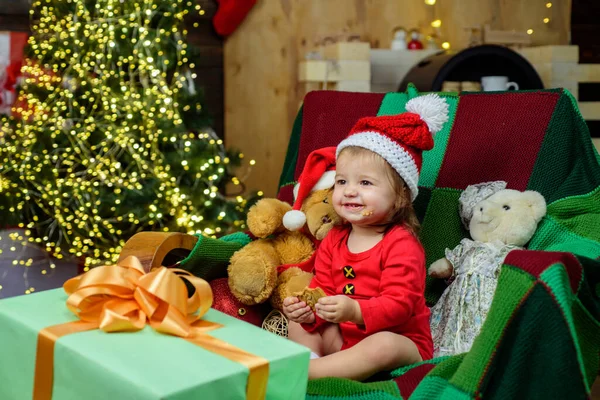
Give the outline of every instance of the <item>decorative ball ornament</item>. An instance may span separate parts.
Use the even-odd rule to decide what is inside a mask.
[[[219,311],[236,318],[260,327],[268,310],[268,304],[262,304],[250,306],[243,304],[232,294],[228,284],[228,278],[218,278],[209,282],[213,293],[213,301],[212,308]]]
[[[274,309],[267,315],[262,324],[263,329],[280,336],[287,338],[288,336],[288,321],[286,317],[278,310]]]

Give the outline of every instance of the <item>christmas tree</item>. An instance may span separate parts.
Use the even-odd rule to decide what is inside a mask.
[[[12,116],[0,121],[0,211],[5,224],[22,227],[26,234],[16,239],[39,244],[59,259],[68,254],[85,260],[86,268],[116,260],[125,241],[139,230],[178,231],[211,235],[242,229],[248,198],[225,196],[222,191],[226,183],[241,188],[241,181],[231,173],[240,163],[243,154],[228,152],[209,126],[209,120],[201,106],[202,92],[194,86],[194,54],[187,44],[184,17],[204,11],[191,0],[37,0],[32,5],[32,33],[28,45],[28,56],[22,69],[24,78]]]

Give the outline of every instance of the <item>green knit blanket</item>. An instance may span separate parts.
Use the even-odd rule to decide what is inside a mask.
[[[468,184],[505,179],[510,189],[539,191],[548,202],[548,212],[526,250],[512,251],[505,260],[492,306],[481,332],[469,353],[431,360],[394,371],[383,381],[364,383],[332,378],[309,381],[307,399],[508,399],[517,398],[564,399],[587,398],[600,365],[600,158],[592,144],[588,129],[571,94],[562,90],[495,93],[442,94],[450,105],[450,123],[436,136],[434,149],[425,153],[415,208],[422,224],[421,239],[426,250],[428,265],[444,255],[445,248],[453,248],[467,235],[458,217],[458,197]],[[279,199],[291,200],[292,188],[310,151],[320,147],[337,145],[359,117],[400,113],[409,99],[419,94],[411,86],[406,93],[349,93],[329,91],[311,92],[307,96],[295,122],[280,183]],[[446,285],[440,280],[427,279],[426,297],[429,305],[434,305]]]

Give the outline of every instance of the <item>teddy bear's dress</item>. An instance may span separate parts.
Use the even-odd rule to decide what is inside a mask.
[[[434,345],[434,357],[468,352],[474,340],[479,333],[491,304],[496,287],[500,269],[508,252],[519,247],[505,244],[499,241],[484,243],[465,238],[452,250],[446,249],[446,257],[453,266],[455,279],[444,292],[434,307],[431,308],[430,324]]]

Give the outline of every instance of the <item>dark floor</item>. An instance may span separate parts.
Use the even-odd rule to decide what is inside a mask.
[[[12,241],[10,233],[19,232],[18,230],[1,230],[0,235],[0,299],[37,291],[46,290],[61,287],[64,282],[77,274],[77,265],[72,262],[50,258],[47,253],[31,245],[23,246],[20,241]],[[18,263],[14,265],[14,260],[21,261],[25,264]],[[31,260],[31,265],[26,266],[27,260]]]

